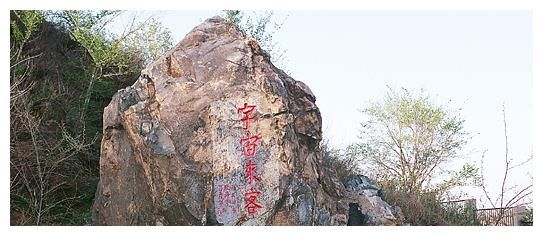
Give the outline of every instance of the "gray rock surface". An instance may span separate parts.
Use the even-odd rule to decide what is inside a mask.
[[[383,200],[382,197],[381,187],[368,177],[363,175],[357,175],[346,180],[344,184],[348,195],[355,199],[358,198],[355,204],[350,204],[350,214],[355,215],[362,214],[364,219],[362,221],[364,225],[393,225],[403,221],[403,215],[400,208],[392,206]]]
[[[269,57],[254,39],[246,38],[237,28],[217,16],[197,26],[174,48],[143,70],[139,79],[131,86],[118,91],[104,111],[100,167],[100,180],[93,208],[93,222],[97,225],[348,225],[350,203],[356,203],[369,220],[366,224],[397,224],[394,215],[389,216],[388,208],[381,207],[382,202],[346,189],[331,170],[322,165],[322,153],[319,146],[322,132],[320,111],[315,104],[316,98],[307,85],[293,79],[271,63]],[[243,117],[250,119],[245,123]]]
[[[381,189],[376,183],[366,176],[362,175],[358,175],[350,178],[346,180],[344,184],[347,190],[353,191],[359,194],[369,197],[377,196],[382,197]]]

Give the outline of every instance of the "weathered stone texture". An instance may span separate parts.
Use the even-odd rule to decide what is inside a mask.
[[[100,180],[93,209],[94,223],[98,225],[346,225],[349,218],[349,203],[356,203],[369,220],[364,224],[393,224],[395,219],[389,209],[372,206],[383,202],[359,193],[358,189],[348,190],[338,180],[334,172],[321,165],[322,154],[319,145],[321,138],[321,116],[312,91],[303,83],[293,79],[271,63],[268,56],[253,39],[246,38],[237,28],[218,17],[214,17],[193,29],[176,47],[145,68],[135,84],[118,92],[104,111],[104,131],[100,164]],[[246,136],[237,110],[246,103],[257,106],[252,114],[256,119],[250,123],[249,131],[261,137],[254,160],[257,166],[257,175],[262,180],[251,185],[262,192],[258,199],[262,206],[253,217],[246,215],[244,193],[250,190],[244,171],[245,159],[239,141]],[[229,196],[226,212],[218,214],[219,192]]]

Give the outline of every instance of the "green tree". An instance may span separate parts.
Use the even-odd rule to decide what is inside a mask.
[[[137,77],[143,66],[156,59],[173,45],[170,31],[164,27],[155,19],[151,17],[141,21],[135,16],[131,17],[130,24],[121,35],[115,35],[108,30],[107,26],[115,21],[123,12],[106,10],[94,11],[62,10],[64,11],[50,11],[46,12],[48,18],[57,24],[62,26],[69,32],[70,36],[86,50],[92,59],[93,64],[85,68],[88,79],[85,94],[82,100],[80,116],[81,130],[86,131],[88,122],[92,122],[89,132],[89,136],[100,131],[94,128],[100,126],[102,109],[89,109],[98,107],[90,102],[93,96],[105,97],[109,99],[115,91],[107,89],[115,79],[126,77]]]
[[[10,11],[10,217],[11,225],[78,225],[90,223],[90,208],[92,204],[98,179],[98,163],[103,109],[110,101],[115,92],[135,81],[144,65],[155,59],[172,46],[170,33],[152,17],[142,21],[134,18],[121,36],[111,33],[107,28],[124,12],[118,11],[23,11]]]
[[[273,11],[255,12],[250,13],[238,10],[224,10],[222,16],[226,21],[235,25],[246,35],[255,39],[259,44],[270,56],[273,63],[285,69],[286,50],[281,49],[279,45],[275,40],[274,36],[282,27],[285,20],[279,22],[273,19]]]
[[[478,170],[472,164],[466,163],[458,170],[451,169],[449,164],[463,159],[462,150],[470,138],[464,127],[464,120],[460,118],[457,112],[449,110],[444,106],[434,104],[429,96],[422,90],[418,93],[402,88],[399,92],[390,88],[382,101],[373,102],[362,111],[364,117],[358,143],[353,145],[358,156],[363,158],[360,162],[365,164],[361,167],[365,173],[371,173],[372,177],[379,181],[382,187],[384,200],[401,208],[404,213],[407,222],[414,225],[442,225],[477,224],[475,220],[458,220],[462,219],[473,219],[473,209],[458,209],[443,205],[443,200],[451,200],[450,190],[456,186],[470,185],[476,180]]]
[[[418,94],[406,89],[397,92],[390,89],[382,102],[374,102],[362,111],[366,118],[362,125],[358,147],[362,156],[368,160],[368,166],[375,173],[379,173],[377,177],[394,183],[400,191],[417,194],[428,188],[438,188],[442,193],[453,187],[464,184],[477,173],[477,169],[467,163],[460,171],[445,170],[443,164],[463,158],[461,154],[462,149],[469,139],[469,135],[464,129],[464,120],[454,113],[441,106],[432,103],[429,96],[422,91]],[[436,182],[440,177],[442,182]]]
[[[21,59],[21,54],[28,41],[36,30],[38,29],[40,24],[44,21],[44,16],[39,11],[32,10],[28,11],[10,11],[10,50],[11,68],[14,68],[14,65],[18,65],[21,61],[26,59]]]
[[[133,31],[133,32],[124,36],[124,41],[122,44],[131,51],[135,52],[139,52],[140,56],[143,60],[144,64],[150,63],[158,59],[160,56],[173,47],[171,32],[158,21],[154,18],[150,18],[139,24]]]
[[[10,11],[11,41],[10,107],[10,209],[12,224],[52,224],[56,220],[69,216],[71,220],[78,221],[71,213],[80,206],[75,202],[83,202],[93,193],[81,194],[83,189],[93,191],[94,187],[87,188],[82,182],[94,182],[90,179],[80,180],[88,177],[91,172],[77,157],[83,157],[90,146],[96,139],[87,140],[73,133],[65,126],[69,123],[64,112],[78,106],[71,95],[78,90],[67,85],[73,77],[62,79],[65,71],[76,72],[84,60],[81,53],[73,49],[68,37],[49,23],[42,11]]]

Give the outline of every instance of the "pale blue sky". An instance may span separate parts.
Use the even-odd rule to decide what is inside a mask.
[[[275,17],[279,22],[288,15],[281,30],[274,37],[282,49],[287,49],[285,65],[293,77],[306,83],[317,97],[317,104],[321,110],[325,134],[334,146],[341,147],[356,141],[361,114],[357,111],[370,101],[382,98],[389,85],[395,88],[424,89],[435,98],[436,103],[446,105],[451,98],[450,106],[463,108],[461,115],[466,121],[466,130],[474,135],[468,148],[474,161],[479,161],[481,151],[487,149],[487,172],[494,189],[502,177],[504,150],[503,126],[501,104],[506,103],[510,154],[520,160],[528,157],[533,147],[532,54],[531,12],[469,11],[460,12],[450,11],[376,11],[306,12],[302,11],[282,12],[275,11]],[[219,14],[219,11],[167,11],[158,13],[162,22],[171,30],[175,42],[179,41],[194,27],[206,18]],[[524,181],[522,177],[528,169],[520,170],[514,182]]]

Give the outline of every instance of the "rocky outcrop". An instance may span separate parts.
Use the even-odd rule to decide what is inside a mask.
[[[346,180],[344,184],[346,189],[346,196],[351,199],[352,203],[350,203],[350,219],[353,219],[352,222],[361,222],[362,225],[394,225],[402,223],[404,219],[400,207],[393,207],[382,199],[382,189],[368,177],[361,175],[357,175]],[[364,219],[357,221],[357,215],[362,215]]]
[[[345,188],[338,180],[334,172],[321,165],[322,154],[319,145],[321,138],[321,117],[315,96],[305,84],[292,78],[271,64],[269,57],[253,39],[246,38],[237,28],[218,17],[214,17],[193,29],[176,47],[145,68],[134,85],[118,91],[104,111],[104,125],[100,164],[100,180],[93,209],[94,224],[101,225],[347,225],[350,220],[352,224],[391,224],[395,222],[386,210],[372,205],[383,203]],[[368,220],[348,219],[358,213]],[[389,221],[379,220],[382,214]]]

